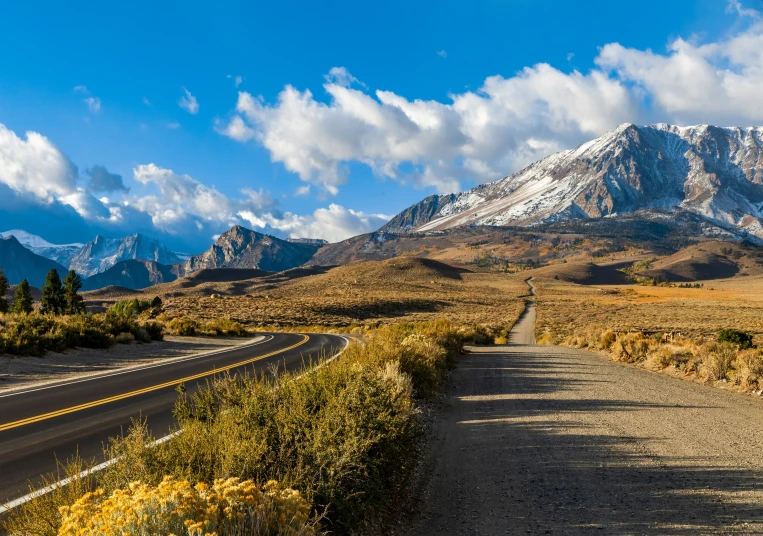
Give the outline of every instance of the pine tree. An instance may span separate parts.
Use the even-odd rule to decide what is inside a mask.
[[[8,280],[3,271],[0,267],[0,312],[5,313],[9,311],[9,305],[6,297],[9,287]]]
[[[85,307],[83,297],[78,293],[82,286],[82,282],[80,277],[74,270],[70,270],[65,278],[63,282],[64,302],[63,313],[72,315],[75,314],[81,314],[85,312]]]
[[[33,312],[33,299],[30,287],[27,280],[23,279],[16,289],[12,312],[19,314],[28,314]]]
[[[60,277],[55,268],[50,270],[42,287],[41,305],[40,312],[44,314],[50,314],[59,315],[64,313],[65,303],[64,291]]]

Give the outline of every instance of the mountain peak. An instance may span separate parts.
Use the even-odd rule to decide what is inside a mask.
[[[121,261],[135,259],[155,261],[164,265],[178,264],[182,261],[177,255],[158,241],[138,233],[136,233],[120,238],[113,238],[97,235],[94,239],[83,246],[71,260],[71,268],[88,277],[105,271]]]
[[[468,225],[526,225],[572,218],[596,218],[630,213],[641,209],[675,207],[686,210],[744,236],[752,236],[763,243],[763,127],[719,127],[708,125],[686,127],[664,124],[644,126],[625,123],[610,131],[573,149],[554,154],[501,180],[480,186],[456,195],[430,197],[402,212],[381,229],[389,232],[428,231]]]
[[[181,273],[186,275],[203,269],[218,268],[254,268],[274,272],[280,271],[296,267],[306,263],[322,245],[317,243],[306,243],[292,242],[255,232],[242,226],[238,225],[233,227],[221,235],[210,249],[203,253],[192,257],[183,263]]]

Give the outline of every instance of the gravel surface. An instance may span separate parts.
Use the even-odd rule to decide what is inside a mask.
[[[443,409],[436,421],[432,446],[422,471],[429,479],[421,484],[420,515],[410,523],[408,534],[490,535],[507,534],[763,534],[763,401],[605,360],[593,353],[550,346],[512,345],[504,347],[473,348],[453,372]]]

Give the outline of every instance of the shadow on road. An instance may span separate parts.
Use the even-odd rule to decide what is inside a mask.
[[[630,534],[685,535],[727,533],[759,533],[763,522],[762,496],[763,472],[759,459],[742,459],[730,464],[715,463],[713,450],[700,436],[714,425],[717,413],[734,413],[701,396],[655,400],[648,393],[664,381],[670,379],[603,362],[590,355],[529,346],[506,349],[504,354],[469,354],[454,373],[448,399],[424,473],[432,475],[426,486],[420,519],[413,524],[412,534]],[[747,439],[741,431],[739,437],[718,437],[719,445]],[[643,392],[636,383],[644,381]]]

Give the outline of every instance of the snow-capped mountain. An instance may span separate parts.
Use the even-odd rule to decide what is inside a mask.
[[[80,243],[61,244],[59,245],[50,243],[41,237],[22,230],[15,229],[10,231],[0,232],[0,237],[5,238],[13,235],[18,241],[22,245],[34,253],[38,255],[54,261],[66,267],[70,264],[72,259],[82,248],[84,244]]]
[[[181,259],[172,251],[158,241],[140,234],[133,234],[122,238],[110,238],[99,235],[93,240],[84,245],[72,259],[69,266],[80,274],[87,277],[106,271],[120,261],[136,259],[154,261],[167,265],[181,263]]]
[[[457,194],[430,197],[400,213],[380,230],[389,232],[432,231],[467,225],[524,225],[575,218],[597,218],[629,213],[642,209],[675,207],[696,214],[721,227],[763,242],[763,127],[729,128],[706,126],[681,127],[664,124],[642,127],[631,124],[624,124],[600,137],[570,150],[559,152],[503,179]]]

